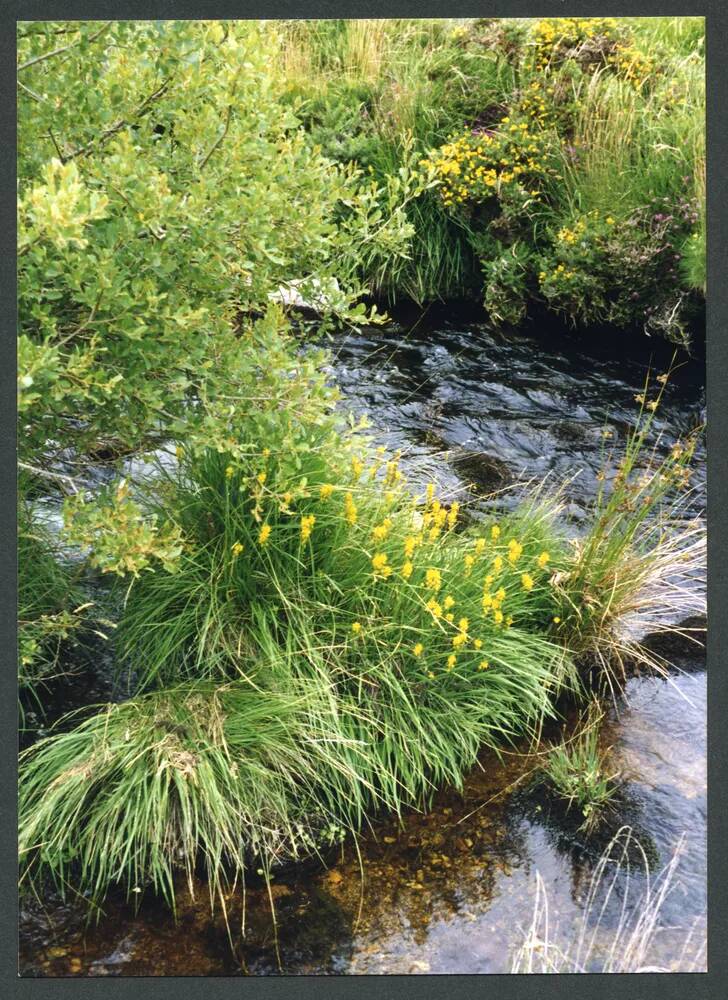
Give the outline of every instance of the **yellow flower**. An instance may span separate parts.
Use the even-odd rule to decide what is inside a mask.
[[[530,591],[534,585],[534,581],[530,574],[526,572],[524,572],[521,577],[522,586],[525,590]]]
[[[454,621],[454,613],[450,612],[445,615],[446,622],[447,621],[451,623]]]
[[[443,604],[445,609],[448,610],[454,606],[455,602],[451,595],[447,595],[444,599]]]
[[[497,525],[493,525],[491,528],[491,537],[493,540],[497,540],[501,533],[501,528]]]
[[[237,558],[242,552],[244,548],[243,544],[237,541],[232,545],[231,550],[234,558]]]
[[[449,654],[447,661],[447,669],[451,671],[457,662],[457,658],[455,654]]]
[[[458,649],[467,642],[467,635],[463,633],[460,633],[453,637],[452,641],[452,645],[454,649]]]
[[[499,555],[494,558],[493,563],[493,568],[496,573],[500,572],[502,568],[503,564],[503,558]]]
[[[463,617],[458,621],[458,626],[461,631],[466,633],[469,626],[469,621],[467,617]]]
[[[435,568],[428,568],[425,577],[425,586],[429,589],[438,592],[441,587],[441,575],[439,570]]]
[[[353,622],[351,627],[352,631],[355,635],[359,635],[361,633],[362,627],[361,623],[357,621]]]
[[[234,468],[232,465],[228,465],[225,470],[225,474],[226,478],[231,478],[234,474]]]
[[[456,501],[454,501],[451,506],[449,513],[447,515],[447,520],[448,526],[452,529],[456,525],[460,504]]]
[[[324,500],[328,499],[332,494],[334,488],[332,484],[325,483],[321,485],[319,491],[321,499]]]
[[[422,643],[418,641],[414,646],[412,650],[414,657],[420,657],[424,651],[424,647]]]
[[[265,523],[261,528],[258,537],[258,541],[260,545],[265,545],[270,535],[272,530],[269,524]]]
[[[485,548],[486,542],[484,538],[478,538],[475,543],[475,551],[476,555],[482,555]]]
[[[473,642],[474,648],[478,650],[482,649],[482,641],[480,638],[476,638]]]
[[[344,505],[344,515],[347,522],[352,526],[356,524],[357,520],[357,509],[351,493],[347,493],[345,496]]]
[[[508,558],[511,563],[515,564],[522,554],[523,546],[516,539],[511,539],[509,542],[509,549]]]
[[[542,551],[537,560],[537,562],[540,568],[545,568],[550,558],[550,554],[546,551]]]
[[[266,448],[263,449],[262,454],[264,458],[266,458],[270,456],[270,449],[266,447]]]
[[[426,606],[428,610],[432,613],[435,618],[438,618],[442,613],[442,608],[440,604],[433,598],[427,602]]]
[[[496,624],[501,624],[503,621],[503,612],[498,609],[496,609],[493,614],[494,620]]]
[[[300,526],[301,534],[301,542],[304,543],[310,538],[316,519],[314,515],[306,515],[301,518]]]
[[[372,537],[375,542],[382,542],[388,535],[392,525],[392,522],[390,518],[386,518],[380,525],[375,526],[372,532]]]
[[[262,485],[265,483],[267,476],[265,471],[261,471],[257,476],[256,478],[260,485]]]
[[[653,412],[657,409],[659,403],[655,400],[652,401],[649,401],[646,405],[647,409]]]
[[[553,620],[553,623],[558,624],[561,622],[561,618],[558,616],[554,616],[552,620]]]
[[[608,216],[605,221],[609,225],[613,225],[614,223],[614,219],[610,216]]]
[[[465,575],[470,576],[473,566],[475,562],[475,557],[467,553],[464,557],[464,562],[466,570]]]
[[[357,479],[360,477],[363,470],[363,463],[359,457],[355,456],[352,459],[351,464],[355,479]]]
[[[373,556],[371,561],[375,572],[381,572],[387,566],[388,558],[385,553],[378,553]]]
[[[489,662],[485,659],[481,660],[478,666],[478,670],[484,671],[488,669],[489,667]]]
[[[413,566],[412,562],[408,560],[402,565],[401,573],[404,579],[409,579],[412,574],[413,570]]]
[[[405,555],[408,559],[411,558],[414,553],[415,549],[417,545],[417,538],[414,536],[407,536],[404,543],[404,549]]]

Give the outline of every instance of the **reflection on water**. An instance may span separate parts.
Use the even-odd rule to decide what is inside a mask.
[[[501,758],[486,753],[460,793],[448,790],[436,795],[427,814],[411,813],[379,823],[330,859],[328,870],[313,866],[280,872],[271,888],[278,926],[275,938],[265,886],[248,886],[243,915],[239,897],[228,901],[229,935],[219,907],[211,914],[205,885],[197,883],[195,899],[180,885],[178,924],[159,900],[143,899],[138,915],[122,899],[110,898],[100,923],[86,926],[81,905],[24,900],[21,917],[21,975],[196,975],[275,974],[448,973],[505,973],[531,919],[538,870],[548,893],[553,936],[568,942],[581,916],[596,858],[535,805],[524,811],[523,792],[542,760],[524,747]],[[578,522],[595,489],[607,427],[618,450],[633,422],[650,357],[625,362],[581,356],[571,345],[513,337],[505,341],[478,328],[441,324],[436,331],[421,324],[413,332],[402,328],[352,334],[335,342],[334,374],[355,412],[366,409],[392,447],[407,450],[414,479],[434,473],[452,489],[474,481],[484,493],[514,479],[581,474],[568,486],[569,512]],[[634,678],[627,683],[628,703],[613,711],[603,734],[626,781],[631,820],[643,832],[658,867],[666,864],[683,831],[688,835],[674,890],[664,906],[651,964],[672,968],[682,945],[683,929],[704,918],[706,895],[706,673],[699,652],[681,651],[680,668],[667,682]],[[669,385],[655,422],[653,443],[662,451],[703,418],[700,365],[685,367]],[[698,513],[705,494],[701,454],[690,513]],[[623,891],[618,885],[603,924],[614,923]],[[654,371],[665,371],[665,357],[652,362]],[[640,892],[631,890],[632,907]]]

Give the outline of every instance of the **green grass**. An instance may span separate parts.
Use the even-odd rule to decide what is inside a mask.
[[[616,773],[608,773],[608,751],[600,746],[599,731],[603,714],[597,702],[592,705],[577,734],[567,742],[553,748],[549,754],[544,769],[544,777],[558,797],[564,801],[570,810],[573,806],[583,818],[581,829],[588,833],[601,823],[613,800],[617,790]]]

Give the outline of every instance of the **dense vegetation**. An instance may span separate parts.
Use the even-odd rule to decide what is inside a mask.
[[[672,172],[641,146],[650,180],[618,182],[629,197],[600,215],[599,144],[590,146],[593,168],[570,187],[558,144],[585,112],[572,105],[582,89],[594,102],[631,101],[635,118],[655,120],[663,143],[676,110],[661,116],[646,94],[649,79],[619,26],[573,22],[578,39],[563,51],[543,24],[410,25],[395,45],[401,23],[366,35],[358,24],[284,25],[203,22],[35,23],[21,26],[19,49],[19,357],[21,497],[21,684],[41,699],[62,642],[92,614],[112,614],[119,679],[130,685],[130,699],[64,724],[25,752],[21,776],[21,857],[26,871],[49,870],[59,881],[100,897],[118,880],[133,892],[150,883],[174,899],[174,872],[205,860],[212,890],[248,869],[303,855],[358,829],[374,811],[421,804],[442,783],[459,783],[481,749],[537,732],[563,690],[579,691],[585,658],[617,676],[629,657],[650,657],[619,634],[620,619],[645,600],[658,601],[667,566],[681,579],[699,542],[692,537],[667,541],[654,514],[688,481],[689,440],[647,475],[635,463],[668,374],[647,385],[638,425],[581,545],[568,544],[558,523],[558,501],[537,495],[509,516],[465,519],[464,500],[409,489],[398,461],[346,419],[316,351],[303,353],[278,298],[284,285],[320,302],[323,323],[377,321],[361,302],[371,293],[450,295],[468,288],[475,258],[487,271],[485,303],[493,319],[514,320],[514,268],[527,284],[544,268],[540,294],[575,318],[628,321],[612,278],[632,253],[643,304],[660,289],[676,318],[687,286],[665,279],[664,242],[692,239],[694,186],[680,189],[686,206],[679,219],[641,218],[647,189],[674,200]],[[410,125],[430,121],[422,135],[379,103],[371,136],[351,132],[352,148],[333,150],[326,115],[361,113],[335,53],[358,38],[383,54],[366,86],[381,86],[385,42],[394,66],[412,66],[433,89],[418,93]],[[684,35],[665,22],[653,45],[684,46],[684,77],[697,95],[696,32],[684,18]],[[35,497],[50,488],[65,493],[62,539],[39,526]],[[109,608],[88,608],[82,586],[91,572],[116,582]],[[557,89],[572,79],[570,101],[544,97],[545,115],[527,113],[535,79]],[[566,285],[582,245],[592,256],[579,281],[603,282],[571,300]],[[498,80],[500,130],[471,128]],[[605,64],[584,77],[571,50],[587,39]],[[299,105],[293,92],[315,80],[321,87],[318,125],[311,98]],[[472,183],[473,198],[451,182],[455,163]],[[105,463],[108,486],[87,479],[93,461]],[[445,133],[468,122],[468,137],[448,140]],[[615,120],[592,117],[612,140]],[[467,74],[483,73],[480,92]]]
[[[455,24],[445,21],[338,21],[290,23],[284,34],[284,90],[314,140],[337,162],[355,161],[380,182],[402,170],[422,169],[428,189],[406,207],[414,232],[409,257],[389,260],[367,274],[378,292],[392,299],[407,295],[421,302],[437,297],[479,297],[492,323],[518,324],[534,305],[582,325],[605,322],[685,341],[691,317],[699,312],[705,285],[704,90],[704,19],[697,18],[548,18],[537,21],[484,19]]]

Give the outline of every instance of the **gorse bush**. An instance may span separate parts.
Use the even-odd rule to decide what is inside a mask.
[[[495,324],[521,322],[527,305],[538,303],[581,325],[608,322],[624,328],[647,324],[649,331],[686,344],[702,281],[682,255],[698,259],[701,243],[684,244],[701,230],[704,213],[704,100],[703,21],[699,18],[549,18],[538,20],[475,19],[456,24],[431,21],[309,22],[283,27],[281,64],[287,90],[312,138],[337,160],[353,159],[380,179],[395,173],[405,135],[422,155],[424,191],[405,208],[417,235],[410,255],[377,275],[372,285],[384,296],[410,295],[420,301],[464,295],[482,296],[487,313]],[[537,279],[544,259],[560,264],[557,232],[594,213],[613,217],[620,241],[573,247],[574,278],[557,292]],[[492,295],[493,277],[513,255],[529,262],[518,288],[502,297]],[[613,269],[622,256],[635,264],[622,273]],[[595,260],[603,276],[592,285],[589,280]],[[349,109],[340,139],[342,105]]]

